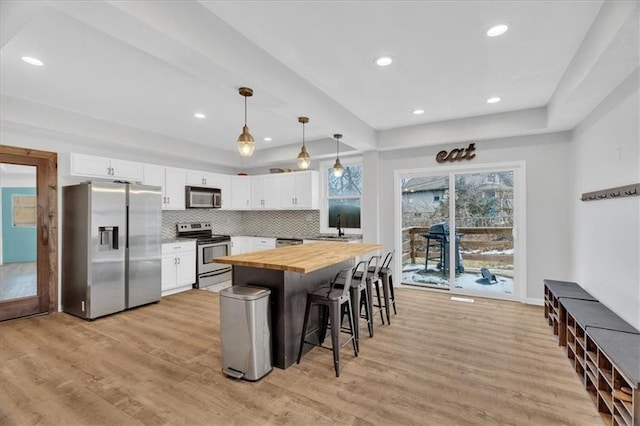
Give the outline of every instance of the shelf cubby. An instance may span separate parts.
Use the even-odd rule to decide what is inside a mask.
[[[553,334],[558,336],[558,340],[559,346],[566,346],[566,327],[565,312],[560,299],[565,298],[596,301],[596,299],[574,282],[570,282],[544,279],[544,316],[553,331]]]

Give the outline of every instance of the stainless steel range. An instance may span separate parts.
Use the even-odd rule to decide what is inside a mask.
[[[196,257],[197,273],[197,280],[193,288],[205,287],[231,280],[232,278],[232,269],[230,265],[216,263],[212,260],[217,257],[226,256],[231,254],[231,241],[230,236],[224,235],[213,235],[211,230],[212,226],[211,223],[203,222],[196,223],[181,223],[177,224],[177,238],[195,238],[197,255]]]

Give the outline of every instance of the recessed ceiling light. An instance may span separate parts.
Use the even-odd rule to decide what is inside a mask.
[[[490,37],[495,37],[503,34],[508,30],[508,26],[505,24],[500,24],[494,26],[487,31],[486,35]]]
[[[415,115],[419,115],[424,113],[424,110],[420,109],[417,109],[413,111],[414,116]]]
[[[390,65],[393,61],[392,58],[384,56],[376,59],[376,61],[375,61],[377,65],[382,67]]]
[[[266,142],[271,142],[272,140],[272,138],[270,137],[265,137],[263,140]]]
[[[497,103],[501,101],[501,98],[499,97],[491,97],[486,100],[486,102],[490,104]]]
[[[206,115],[202,113],[194,113],[194,117],[199,119],[203,119],[206,118]]]
[[[24,56],[24,57],[21,58],[23,61],[29,64],[36,66],[43,66],[44,64],[41,60],[37,59],[38,58]]]

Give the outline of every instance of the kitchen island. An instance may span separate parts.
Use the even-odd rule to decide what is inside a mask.
[[[271,289],[271,303],[273,362],[274,366],[285,369],[295,362],[298,354],[304,316],[307,293],[331,281],[340,270],[354,266],[356,257],[379,250],[383,245],[324,241],[216,258],[214,262],[229,264],[233,267],[233,285],[253,285]],[[309,320],[318,323],[318,315],[313,315]]]

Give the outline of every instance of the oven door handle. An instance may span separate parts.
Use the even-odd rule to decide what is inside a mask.
[[[219,269],[215,271],[207,273],[200,274],[199,277],[205,278],[207,277],[211,277],[227,273],[232,270],[230,266],[229,268]]]

